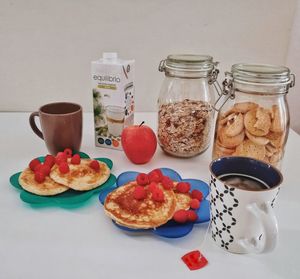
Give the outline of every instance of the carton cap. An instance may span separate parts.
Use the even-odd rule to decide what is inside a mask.
[[[115,52],[104,52],[102,56],[104,60],[105,59],[112,60],[117,60],[118,58],[118,54]]]

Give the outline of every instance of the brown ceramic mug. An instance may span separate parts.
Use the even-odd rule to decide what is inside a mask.
[[[53,103],[47,104],[41,107],[38,112],[33,112],[30,116],[29,120],[31,128],[35,133],[37,135],[45,141],[47,148],[51,154],[56,155],[58,151],[62,151],[66,148],[70,148],[73,150],[79,150],[80,148],[82,136],[82,109],[80,105],[74,103],[62,102]],[[35,122],[35,118],[37,115],[40,119],[41,129],[40,131]]]

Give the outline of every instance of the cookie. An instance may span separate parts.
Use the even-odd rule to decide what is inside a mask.
[[[261,145],[258,145],[249,140],[245,140],[244,142],[237,147],[235,152],[234,154],[238,156],[244,156],[254,158],[259,160],[263,160],[265,158],[266,152],[265,146]]]
[[[279,109],[278,105],[273,105],[271,114],[272,122],[270,127],[270,131],[278,133],[282,133],[284,130],[284,128],[282,122],[282,118],[281,118]]]
[[[242,103],[238,103],[234,104],[233,109],[235,112],[246,113],[251,110],[258,108],[258,105],[256,103],[250,102],[240,102]]]
[[[269,143],[269,139],[265,137],[260,137],[252,135],[246,130],[245,129],[245,133],[248,139],[252,141],[254,143],[260,145],[265,145]]]
[[[239,145],[243,142],[245,135],[244,131],[243,131],[239,134],[235,136],[231,137],[226,135],[224,128],[224,127],[220,129],[219,136],[220,144],[225,147],[231,149]]]
[[[257,109],[253,109],[249,111],[245,114],[244,121],[245,128],[253,135],[256,136],[264,136],[268,134],[271,125],[271,121],[270,116],[267,111],[263,111],[263,110],[259,108]]]
[[[240,114],[231,114],[231,115],[227,117],[227,121],[224,131],[226,135],[231,137],[235,136],[239,134],[243,131],[244,127],[244,117],[242,113],[238,113]]]

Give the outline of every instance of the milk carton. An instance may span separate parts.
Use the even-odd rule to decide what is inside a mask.
[[[103,57],[100,59],[91,63],[93,102],[94,113],[95,141],[96,146],[118,149],[122,150],[121,143],[121,133],[125,126],[133,125],[134,119],[134,60],[127,60],[119,59],[116,53],[103,53]]]

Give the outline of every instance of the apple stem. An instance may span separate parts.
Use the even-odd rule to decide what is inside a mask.
[[[146,121],[141,121],[143,122],[138,126],[141,127],[145,122]]]

